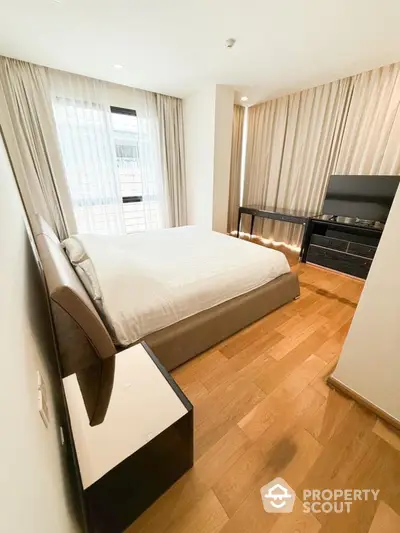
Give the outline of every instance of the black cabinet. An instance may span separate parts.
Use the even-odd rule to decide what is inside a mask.
[[[339,239],[332,237],[327,237],[319,234],[315,234],[311,236],[311,243],[318,246],[331,249],[345,252],[348,247],[348,242],[345,240]]]
[[[351,224],[322,219],[321,217],[316,217],[309,220],[303,242],[303,248],[302,261],[312,263],[351,275],[359,278],[366,279],[382,233],[382,229],[363,225],[355,223]]]
[[[308,250],[307,261],[316,264],[335,270],[361,278],[365,279],[369,271],[372,261],[371,259],[355,256],[335,250],[318,246],[311,245]]]
[[[377,248],[376,246],[370,246],[358,243],[353,243],[352,241],[349,245],[348,251],[349,253],[358,255],[363,257],[367,257],[373,259],[374,256]]]

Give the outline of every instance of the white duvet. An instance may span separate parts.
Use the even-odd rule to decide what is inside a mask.
[[[131,344],[151,333],[259,287],[290,271],[287,261],[283,253],[219,233],[203,230],[193,226],[184,227],[119,236],[79,235],[67,240],[67,249],[71,250],[71,243],[75,242],[73,248],[82,246],[82,251],[91,261],[94,268],[86,272],[84,282],[89,291],[99,299],[99,294],[104,315],[115,335],[115,342],[125,346]],[[81,267],[85,265],[86,260],[80,263]],[[82,268],[77,270],[82,277]]]

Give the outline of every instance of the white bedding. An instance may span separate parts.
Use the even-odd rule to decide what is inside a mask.
[[[151,333],[257,288],[291,270],[283,253],[219,233],[203,230],[193,226],[175,228],[121,236],[79,235],[67,240],[67,248],[71,248],[71,239],[83,247],[83,255],[90,259],[98,280],[94,279],[92,273],[84,278],[86,287],[89,278],[93,285],[90,291],[93,295],[101,296],[101,305],[106,318],[115,335],[115,342],[125,346],[131,344]]]

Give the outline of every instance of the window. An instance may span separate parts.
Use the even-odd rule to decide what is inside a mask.
[[[146,207],[143,202],[144,193],[139,161],[140,156],[138,123],[136,111],[117,107],[111,107],[112,117],[112,123],[120,185],[123,202],[123,208],[125,225],[127,233],[142,231],[148,228],[150,222],[151,226],[158,227],[159,211],[159,207],[155,197],[146,199]],[[146,208],[146,217],[144,211]]]
[[[163,199],[162,188],[157,186],[160,175],[157,154],[157,133],[151,120],[138,118],[134,110],[112,107],[99,103],[60,97],[53,99],[53,107],[65,170],[79,233],[129,233],[162,227],[162,205]]]
[[[73,206],[78,232],[83,233],[120,233],[124,231],[124,221],[121,208],[121,196],[116,178],[116,171],[115,156],[110,137],[111,130],[106,111],[102,106],[91,102],[69,98],[56,97],[53,102],[53,108],[66,176]]]

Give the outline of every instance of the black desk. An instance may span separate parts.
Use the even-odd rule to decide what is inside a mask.
[[[305,229],[310,218],[315,217],[318,213],[299,210],[293,210],[281,208],[267,207],[259,205],[253,205],[249,206],[243,206],[239,207],[237,234],[238,239],[240,235],[241,214],[247,214],[251,215],[251,223],[250,236],[252,235],[253,231],[255,217],[259,217],[269,219],[286,222],[303,225]],[[303,246],[301,248],[300,257],[302,256]]]

